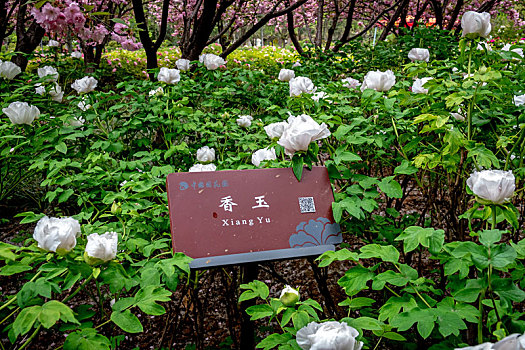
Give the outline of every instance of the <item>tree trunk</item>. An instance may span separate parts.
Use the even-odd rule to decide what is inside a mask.
[[[293,11],[291,11],[287,13],[287,28],[290,40],[291,40],[297,52],[302,56],[304,55],[304,52],[299,41],[298,41],[297,37],[295,33],[295,27],[294,22]],[[289,6],[289,0],[286,5]]]
[[[165,38],[167,27],[167,20],[169,8],[169,0],[163,0],[163,5],[161,17],[161,22],[159,34],[156,41],[154,43],[150,36],[146,19],[142,0],[132,0],[133,9],[137,25],[140,30],[139,35],[140,40],[146,53],[147,63],[147,67],[150,80],[154,81],[155,79],[154,72],[151,70],[158,68],[157,55],[158,49],[164,40]]]
[[[447,25],[446,29],[448,30],[452,30],[453,29],[457,18],[458,18],[459,14],[460,11],[463,6],[464,2],[463,0],[457,0],[457,2],[450,19],[448,24]]]
[[[333,47],[333,52],[337,52],[347,41],[348,43],[348,39],[352,25],[354,12],[355,8],[356,0],[349,0],[351,1],[348,12],[346,20],[345,27],[343,34],[342,34],[340,39],[340,43],[336,44],[334,48]]]
[[[379,39],[380,40],[385,40],[389,32],[391,31],[394,26],[397,19],[399,18],[402,13],[404,9],[408,4],[410,0],[403,0],[399,5],[394,14],[391,18],[381,35]]]
[[[322,45],[323,33],[323,29],[324,9],[324,0],[318,0],[318,4],[317,23],[316,30],[315,47],[320,49]]]
[[[15,49],[16,55],[11,58],[11,61],[19,66],[23,72],[27,68],[28,60],[27,55],[31,54],[39,45],[46,31],[32,18],[28,20],[26,17],[27,11],[27,3],[23,3],[19,7],[16,24],[16,32],[17,40]],[[29,21],[29,26],[26,30],[25,24]]]

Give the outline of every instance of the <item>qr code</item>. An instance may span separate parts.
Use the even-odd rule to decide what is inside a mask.
[[[298,198],[299,202],[300,212],[303,213],[315,213],[316,211],[315,207],[314,198],[312,197],[300,197]]]

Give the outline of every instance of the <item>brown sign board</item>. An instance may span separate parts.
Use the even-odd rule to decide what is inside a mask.
[[[291,168],[181,173],[170,173],[167,178],[167,188],[173,246],[174,251],[184,253],[194,259],[189,267],[197,268],[318,255],[325,251],[335,249],[334,245],[343,242],[339,225],[334,222],[331,206],[334,199],[327,170],[323,167],[313,167],[311,171],[305,169],[300,182],[295,178]]]

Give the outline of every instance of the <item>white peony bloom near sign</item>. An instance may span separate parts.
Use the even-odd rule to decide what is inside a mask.
[[[188,71],[190,68],[190,60],[180,58],[182,59],[178,59],[175,63],[177,67],[180,71]]]
[[[471,190],[476,195],[478,202],[484,204],[501,204],[509,200],[513,196],[515,189],[515,177],[511,171],[493,170],[484,170],[479,172],[474,171],[467,180],[467,184]]]
[[[75,81],[71,86],[73,89],[77,91],[77,93],[88,93],[92,91],[96,88],[98,82],[95,78],[88,76],[83,77],[83,78],[75,80]]]
[[[189,172],[199,172],[216,171],[216,166],[213,164],[202,164],[198,163],[194,165],[189,169]]]
[[[359,332],[355,328],[348,326],[345,322],[330,321],[321,324],[313,322],[302,328],[297,332],[296,337],[297,344],[304,350],[360,350],[364,344],[360,341],[356,341],[356,337],[359,336]]]
[[[252,155],[251,161],[254,166],[259,167],[261,163],[262,162],[268,160],[273,160],[277,159],[276,155],[275,150],[274,148],[269,149],[267,148],[263,148],[265,149],[260,149],[254,152]]]
[[[169,84],[174,84],[180,81],[180,71],[177,69],[170,69],[165,67],[161,67],[159,73],[157,77],[158,81],[160,81]]]
[[[287,122],[275,122],[277,123],[272,123],[264,127],[264,129],[266,133],[270,139],[280,138],[288,124]]]
[[[288,82],[295,77],[295,72],[291,69],[281,69],[279,73],[278,80]]]
[[[241,115],[243,116],[238,116],[240,117],[236,119],[237,125],[241,127],[245,127],[246,128],[251,126],[251,123],[253,119],[253,117],[249,115]]]
[[[488,37],[491,31],[490,14],[486,12],[480,13],[473,11],[467,11],[463,16],[461,20],[462,33],[462,37],[466,36],[469,38],[474,39],[480,36],[486,38]]]
[[[308,115],[303,114],[298,116],[290,116],[288,119],[288,123],[277,143],[285,148],[285,153],[291,157],[296,151],[307,151],[310,143],[317,140],[330,136],[330,132],[325,123],[319,124]]]
[[[215,150],[212,148],[207,147],[209,146],[203,146],[197,150],[197,159],[198,161],[203,163],[207,163],[211,162],[215,160]]]
[[[30,125],[35,119],[39,117],[40,113],[39,109],[35,106],[30,105],[25,102],[13,102],[7,107],[1,110],[9,117],[10,121],[14,124],[25,124]]]
[[[0,61],[0,77],[2,77],[6,79],[11,80],[17,75],[21,73],[21,68],[15,64],[11,62],[7,61]]]
[[[103,234],[99,234],[95,233],[91,234],[87,237],[88,242],[87,242],[85,250],[85,259],[89,264],[94,265],[105,262],[115,259],[117,251],[118,239],[118,234],[115,232],[107,232]]]
[[[303,93],[313,94],[316,90],[316,88],[310,78],[304,77],[297,77],[290,80],[289,83],[290,96],[293,97],[301,95]]]
[[[218,56],[214,54],[204,54],[199,57],[199,61],[205,65],[208,70],[215,70],[221,66],[226,64],[225,60],[219,56]]]
[[[59,74],[57,70],[53,67],[49,66],[43,66],[45,67],[38,68],[37,71],[39,78],[46,78],[45,81],[50,82],[55,82],[59,79]]]
[[[366,74],[363,80],[361,87],[361,91],[364,91],[366,89],[372,89],[381,92],[385,92],[389,90],[393,87],[396,81],[394,73],[390,69],[384,72],[378,71],[371,71]]]
[[[417,78],[414,82],[412,86],[412,92],[418,94],[423,93],[421,94],[426,94],[428,93],[428,89],[424,88],[425,83],[433,79],[432,77],[425,77],[423,78]]]
[[[81,230],[79,222],[75,219],[69,217],[65,218],[50,218],[45,216],[39,220],[34,231],[33,237],[37,242],[39,248],[52,252],[65,253],[71,251],[76,245],[76,239],[80,234]]]
[[[430,55],[429,54],[429,50],[425,48],[413,48],[409,51],[408,56],[408,58],[412,61],[423,61],[428,62],[429,60]]]

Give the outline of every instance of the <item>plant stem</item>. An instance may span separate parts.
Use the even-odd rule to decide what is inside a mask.
[[[497,219],[497,206],[495,205],[491,205],[492,217],[492,224],[491,228],[492,230],[496,229]]]
[[[21,309],[18,306],[12,313],[7,316],[2,320],[0,321],[0,325],[1,324],[8,319],[19,310]]]
[[[27,341],[23,344],[22,345],[18,350],[21,350],[27,346],[33,339],[38,333],[41,327],[41,325],[39,325],[31,335]]]
[[[376,345],[373,350],[376,350],[377,349],[379,345],[382,340],[383,337],[380,337]]]
[[[16,294],[13,298],[0,307],[0,311],[8,306],[12,303],[17,300],[17,296]],[[40,269],[33,277],[29,282],[33,282],[42,272]]]
[[[68,301],[74,297],[87,283],[89,283],[93,277],[93,272],[75,291],[71,294],[62,300],[63,304],[64,303]]]
[[[467,137],[468,135],[468,139],[470,142],[472,135],[472,118],[471,114],[472,110],[472,106],[473,100],[469,105],[467,114],[468,126],[468,131]],[[472,48],[472,41],[469,41],[469,54],[467,79],[470,79],[471,71]]]
[[[481,344],[483,343],[483,306],[482,302],[485,294],[485,290],[482,290],[479,297],[478,308],[479,312],[478,329],[478,343]]]

